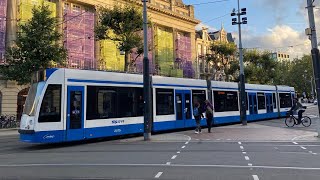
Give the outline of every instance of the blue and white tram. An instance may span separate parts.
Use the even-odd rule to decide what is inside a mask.
[[[143,79],[142,75],[109,72],[65,69],[46,69],[44,80],[32,84],[26,102],[19,131],[21,141],[35,143],[54,143],[122,135],[128,134],[143,133],[143,109],[144,105],[143,94]],[[195,126],[192,112],[193,104],[197,102],[203,107],[204,101],[212,95],[215,112],[215,123],[220,124],[240,122],[239,114],[238,83],[211,81],[212,93],[208,87],[207,81],[203,80],[176,78],[152,76],[152,102],[153,106],[152,119],[152,132],[193,127]],[[247,84],[246,88],[248,100],[248,109],[247,113],[248,121],[279,117],[292,106],[292,98],[294,94],[294,88],[286,86],[272,86]],[[205,119],[202,119],[201,124],[205,126]]]

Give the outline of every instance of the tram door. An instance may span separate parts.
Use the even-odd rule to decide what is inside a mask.
[[[187,124],[186,121],[192,119],[191,110],[191,92],[188,90],[176,90],[175,93],[176,114],[176,128],[182,128],[186,127]]]
[[[257,97],[256,93],[248,93],[249,99],[249,111],[250,115],[255,114],[257,114],[258,113],[257,108]]]
[[[272,97],[272,93],[267,93],[265,94],[266,98],[266,103],[267,113],[272,113],[274,108],[273,109]]]
[[[68,142],[69,141],[76,140],[82,140],[84,137],[84,87],[80,86],[68,86],[68,90],[67,109],[67,122],[66,120],[67,126],[66,134]]]

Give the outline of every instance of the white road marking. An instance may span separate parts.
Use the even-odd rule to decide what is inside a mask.
[[[300,146],[301,148],[305,150],[306,149],[308,149],[302,146]]]
[[[155,177],[155,178],[159,178],[163,173],[164,172],[158,172],[156,176]]]
[[[189,142],[184,143],[187,145]]]
[[[237,143],[241,145],[243,143],[239,142]]]
[[[250,163],[248,163],[248,166],[252,166],[252,164]]]
[[[297,136],[291,139],[291,141],[295,141],[297,139],[305,137],[313,137],[318,135],[315,131],[313,134],[307,135]]]
[[[317,155],[317,153],[312,153],[313,155]]]
[[[275,147],[273,148],[277,149],[279,148]]]
[[[309,153],[314,153],[311,151],[309,151]]]
[[[293,142],[293,144],[299,144],[297,142]]]
[[[241,152],[244,154],[246,154],[246,152]]]
[[[136,166],[147,167],[164,167],[171,164],[170,162],[167,162],[167,164],[74,164],[70,163],[62,164],[0,164],[0,167],[31,167],[50,166],[128,166],[132,167]],[[213,165],[200,165],[182,164],[173,164],[170,166],[175,167],[215,167],[234,168],[252,168],[271,169],[285,169],[304,170],[320,170],[320,167],[314,168],[304,167],[284,166],[251,166],[231,165],[221,165],[217,164]]]
[[[250,160],[248,156],[245,156],[245,158],[247,161]]]
[[[243,146],[240,146],[240,149],[244,149]]]
[[[257,175],[252,175],[254,180],[259,180],[259,179]]]
[[[175,159],[177,156],[178,155],[174,155],[171,159]]]
[[[178,151],[177,154],[180,154],[180,151]]]
[[[185,148],[187,146],[183,146],[180,148]]]

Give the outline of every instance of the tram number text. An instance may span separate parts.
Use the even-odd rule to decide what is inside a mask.
[[[113,119],[112,124],[123,124],[124,122],[124,120],[114,120]]]

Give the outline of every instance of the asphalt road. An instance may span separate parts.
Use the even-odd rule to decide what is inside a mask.
[[[189,134],[193,131],[188,131],[169,134],[170,138],[155,141],[145,142],[135,138],[124,140],[95,141],[69,144],[49,145],[32,145],[19,142],[17,135],[0,135],[0,179],[108,179],[185,179],[206,180],[210,179],[217,180],[297,180],[305,179],[312,180],[320,180],[320,140],[287,141],[278,141],[268,140],[270,129],[279,127],[289,131],[315,131],[317,126],[302,129],[301,127],[289,128],[284,127],[282,120],[272,120],[252,123],[261,131],[265,133],[265,141],[247,141],[245,138],[241,140],[216,140],[215,137],[219,131],[215,128],[211,134],[204,133],[195,138]],[[224,130],[230,128],[224,134],[236,133],[240,131],[231,131],[233,126],[220,128]],[[309,107],[308,113],[313,113]]]

